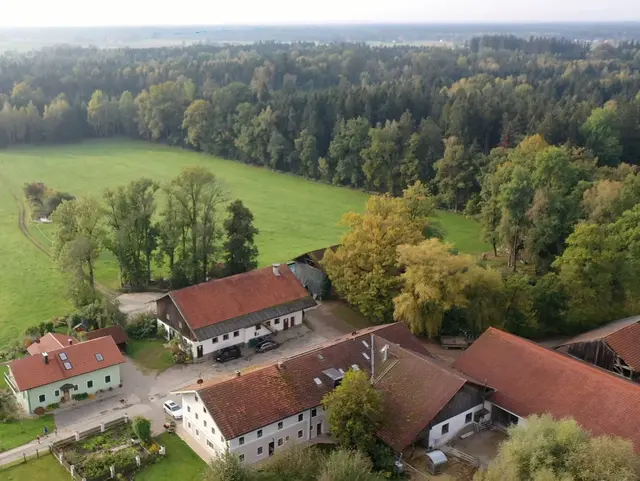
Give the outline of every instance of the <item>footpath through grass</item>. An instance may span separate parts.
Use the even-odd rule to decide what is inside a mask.
[[[146,339],[138,340],[130,339],[127,346],[127,354],[143,371],[154,371],[161,372],[174,365],[173,357],[169,351],[163,346],[166,341],[158,339]]]
[[[34,418],[29,418],[7,422],[0,423],[0,451],[6,451],[30,442],[35,440],[38,435],[42,436],[46,425],[50,433],[54,431],[55,425],[54,417],[50,413],[42,416]]]
[[[28,146],[0,151],[0,293],[0,349],[19,337],[26,327],[68,312],[71,306],[66,297],[66,281],[47,256],[27,241],[18,227],[18,206],[10,191],[20,196],[25,183],[39,181],[56,190],[68,192],[76,196],[89,195],[101,197],[105,188],[120,186],[142,177],[148,177],[163,183],[175,177],[186,166],[200,165],[209,169],[225,183],[230,199],[240,198],[252,210],[259,233],[256,240],[260,255],[260,265],[286,261],[307,251],[336,244],[345,229],[337,224],[344,213],[363,210],[368,194],[350,189],[333,186],[191,151],[140,141],[113,139],[54,146]],[[437,218],[448,240],[464,252],[479,253],[490,249],[480,238],[480,228],[474,221],[449,212],[439,212]],[[96,267],[96,278],[105,286],[114,289],[118,287],[118,268],[116,260],[108,253],[103,253]],[[29,230],[41,244],[47,246],[53,226],[29,224]]]
[[[166,456],[154,464],[147,467],[135,477],[135,481],[167,481],[190,480],[199,480],[206,465],[202,459],[183,441],[175,434],[164,433],[156,438],[158,444],[166,447]]]

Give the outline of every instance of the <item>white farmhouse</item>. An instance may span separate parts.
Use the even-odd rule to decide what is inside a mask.
[[[403,324],[397,323],[356,332],[271,366],[221,381],[198,384],[175,391],[182,396],[184,430],[213,455],[228,449],[246,463],[253,463],[266,459],[288,443],[296,442],[312,443],[330,440],[326,414],[322,406],[322,398],[340,383],[348,369],[362,370],[371,375],[372,383],[383,395],[386,416],[378,437],[398,452],[415,443],[436,447],[466,428],[471,428],[489,414],[484,399],[491,389],[441,364],[433,358]]]
[[[247,344],[253,339],[301,325],[305,310],[315,307],[316,303],[287,266],[275,264],[268,267],[200,284],[171,292],[157,300],[158,324],[166,329],[168,340],[179,335],[192,352],[194,360],[204,360],[225,347]]]

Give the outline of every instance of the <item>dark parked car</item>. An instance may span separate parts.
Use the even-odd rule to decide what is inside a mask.
[[[280,345],[276,342],[271,340],[267,340],[257,345],[255,349],[257,353],[260,353],[268,351],[276,348]]]
[[[231,360],[241,358],[241,349],[237,346],[232,346],[223,349],[218,352],[214,357],[215,361],[219,363],[223,363]]]

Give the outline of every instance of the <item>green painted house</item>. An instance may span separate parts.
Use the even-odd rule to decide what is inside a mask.
[[[9,371],[5,374],[5,378],[18,403],[31,415],[39,407],[45,408],[52,403],[63,403],[72,399],[73,395],[84,393],[91,394],[121,385],[120,365],[125,361],[118,347],[110,336],[79,343],[70,338],[54,334],[46,334],[38,344],[29,349],[30,356],[12,361],[9,365]]]

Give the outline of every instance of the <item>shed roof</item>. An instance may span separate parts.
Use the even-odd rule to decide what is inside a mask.
[[[556,349],[565,346],[572,344],[592,341],[602,339],[623,329],[631,325],[640,323],[640,315],[617,320],[569,339],[556,346]]]
[[[96,339],[102,337],[109,336],[113,339],[116,344],[122,344],[128,342],[128,337],[126,333],[122,327],[117,325],[116,325],[98,329],[88,332],[86,336],[88,340]]]
[[[610,435],[623,437],[632,441],[636,451],[640,451],[640,385],[628,381],[599,368],[505,332],[490,327],[455,362],[453,367],[477,379],[484,380],[497,391],[491,397],[497,405],[515,414],[524,417],[534,414],[550,413],[554,418],[572,417],[583,427],[595,435]]]

